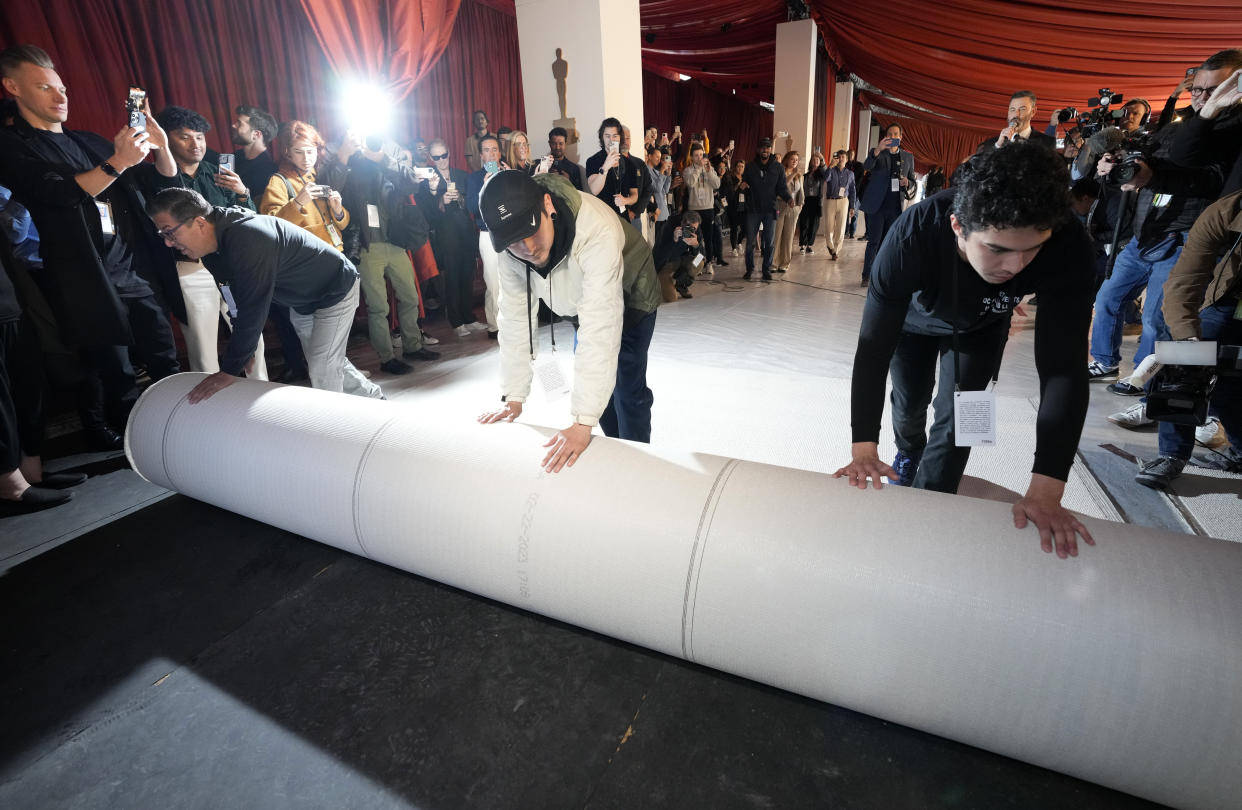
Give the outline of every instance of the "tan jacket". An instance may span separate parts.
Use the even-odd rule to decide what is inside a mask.
[[[1224,299],[1236,299],[1242,287],[1242,191],[1222,198],[1204,210],[1191,229],[1179,258],[1164,286],[1163,314],[1173,340],[1184,340],[1200,337],[1200,310]],[[1224,256],[1218,263],[1217,256]]]
[[[343,247],[341,235],[350,222],[349,210],[343,210],[343,217],[338,220],[333,216],[328,201],[323,198],[313,199],[310,205],[302,207],[293,198],[309,183],[314,183],[315,177],[313,170],[308,176],[302,176],[287,165],[282,165],[278,173],[271,177],[258,206],[259,213],[276,216],[307,230],[339,250]],[[288,193],[291,186],[293,191],[293,197]]]

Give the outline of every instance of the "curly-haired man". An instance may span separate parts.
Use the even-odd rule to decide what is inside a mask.
[[[1032,143],[1018,143],[974,158],[958,171],[956,193],[938,195],[902,213],[876,257],[859,337],[852,379],[852,462],[835,474],[864,489],[869,477],[879,489],[881,474],[898,484],[956,493],[971,451],[955,425],[955,408],[966,409],[956,392],[983,392],[996,380],[1014,306],[1027,294],[1038,293],[1040,304],[1034,348],[1041,389],[1035,457],[1029,489],[1013,508],[1015,526],[1022,529],[1030,519],[1039,529],[1043,549],[1062,557],[1077,556],[1077,535],[1092,543],[1089,533],[1060,503],[1086,414],[1089,384],[1080,364],[1090,321],[1094,274],[1092,244],[1080,224],[1070,216],[1069,177],[1063,161],[1050,150]],[[892,420],[899,451],[892,467],[878,460],[878,445],[887,371],[892,380]],[[928,437],[925,426],[938,366],[940,383],[934,399],[934,420]]]

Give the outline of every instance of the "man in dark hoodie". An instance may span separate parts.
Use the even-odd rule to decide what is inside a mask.
[[[792,198],[786,187],[784,168],[772,155],[772,140],[764,137],[760,140],[758,152],[754,160],[746,165],[739,188],[740,193],[744,194],[747,214],[746,226],[747,242],[745,280],[753,276],[754,264],[753,244],[761,224],[763,231],[762,252],[763,256],[762,280],[772,281],[771,270],[775,224],[775,202],[778,197],[791,204]]]
[[[258,341],[272,301],[291,307],[291,320],[304,349],[313,388],[383,399],[382,391],[347,360],[345,350],[359,295],[359,274],[355,267],[336,249],[309,232],[278,217],[260,216],[250,210],[212,206],[194,190],[174,188],[161,191],[145,207],[164,241],[192,260],[200,259],[218,282],[231,285],[238,310],[230,343],[220,361],[220,371],[210,375],[188,395],[192,404],[206,399],[252,368]]]

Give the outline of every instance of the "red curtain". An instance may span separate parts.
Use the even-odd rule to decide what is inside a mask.
[[[155,111],[170,103],[200,111],[214,126],[207,143],[218,150],[230,149],[228,129],[234,107],[243,103],[263,107],[279,118],[329,119],[321,82],[326,66],[298,0],[273,0],[267,3],[216,3],[212,4],[124,3],[113,0],[44,0],[40,3],[8,3],[0,6],[0,41],[4,46],[32,42],[48,51],[70,93],[70,128],[91,130],[112,138],[125,123],[123,105],[130,82],[146,87]]]
[[[394,101],[402,101],[438,59],[449,41],[461,0],[299,0],[315,35],[337,77],[384,84]]]
[[[882,133],[887,126],[896,123],[902,127],[902,147],[914,153],[917,171],[925,172],[933,165],[943,165],[950,176],[958,164],[974,153],[980,143],[997,134],[992,132],[943,126],[915,119],[878,114],[873,119],[879,125]]]
[[[653,125],[663,132],[672,132],[675,124],[680,124],[687,143],[689,134],[707,128],[712,147],[726,147],[730,139],[735,140],[735,154],[744,158],[754,154],[759,138],[772,135],[773,115],[756,104],[731,95],[725,95],[705,86],[696,80],[680,81],[670,80],[649,71],[643,71],[644,108],[647,120],[640,126]]]
[[[472,129],[470,118],[474,108],[488,112],[492,132],[503,126],[525,131],[526,126],[516,20],[513,14],[496,10],[493,0],[462,0],[451,38],[438,62],[428,71],[406,102],[410,139],[442,137],[448,142],[453,167],[466,168],[460,152],[466,137]],[[546,132],[528,133],[534,155],[542,155],[546,149]]]

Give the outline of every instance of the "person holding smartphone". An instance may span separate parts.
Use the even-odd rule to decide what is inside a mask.
[[[911,199],[917,189],[913,154],[901,148],[901,126],[892,123],[885,131],[885,136],[864,163],[864,168],[872,173],[858,206],[867,216],[867,243],[860,285],[865,286],[869,283],[872,265],[888,230],[902,212],[904,200]]]
[[[338,250],[343,250],[343,233],[350,223],[350,215],[343,205],[340,192],[316,182],[316,174],[325,142],[312,125],[296,120],[285,123],[280,129],[278,137],[282,159],[277,173],[270,178],[258,208],[260,213],[277,216],[309,231]]]
[[[622,124],[617,118],[609,117],[602,121],[598,131],[600,150],[586,161],[586,183],[589,191],[602,201],[612,206],[614,211],[628,224],[630,220],[626,207],[637,202],[639,190],[634,183],[634,172],[628,171],[629,165],[621,154]]]

